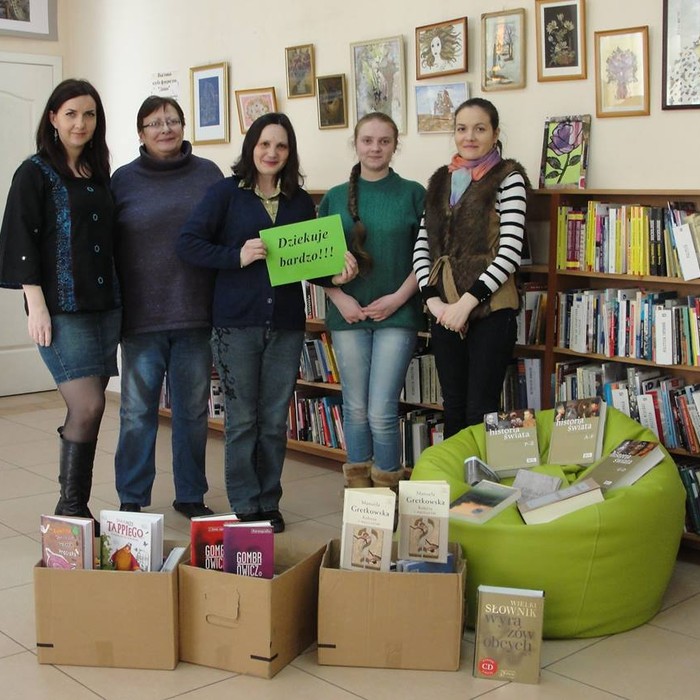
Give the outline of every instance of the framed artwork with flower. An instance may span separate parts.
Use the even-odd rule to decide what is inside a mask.
[[[228,80],[228,63],[217,63],[190,68],[192,121],[193,134],[192,143],[196,145],[229,143],[229,103]]]
[[[314,50],[313,44],[304,45],[285,48],[285,55],[287,86],[287,98],[293,98],[315,96]]]
[[[415,31],[416,73],[417,80],[438,76],[459,73],[467,71],[467,17],[456,19],[419,27]]]
[[[274,87],[259,88],[235,91],[241,133],[245,134],[256,119],[261,116],[268,113],[277,111],[276,95]]]
[[[631,28],[595,32],[595,60],[596,116],[600,118],[609,117],[645,116],[650,114],[649,80],[648,25]]]
[[[539,82],[564,80],[585,79],[587,75],[585,28],[585,0],[536,0],[537,73]]]
[[[554,117],[548,117],[545,121],[542,155],[539,179],[539,187],[543,189],[585,189],[590,132],[591,114]]]
[[[700,108],[700,4],[695,0],[664,0],[663,9],[662,110]]]

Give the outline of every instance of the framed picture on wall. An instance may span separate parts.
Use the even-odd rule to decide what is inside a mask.
[[[35,39],[57,40],[56,0],[6,0],[0,3],[0,35],[14,36]]]
[[[418,85],[415,87],[416,101],[417,133],[441,133],[452,132],[454,125],[454,111],[456,107],[469,98],[469,91],[467,83],[447,83],[441,84]]]
[[[276,95],[274,87],[265,87],[252,89],[240,90],[235,91],[241,133],[245,134],[254,121],[259,117],[268,113],[277,111]]]
[[[319,129],[343,128],[348,126],[347,111],[347,100],[345,80],[345,74],[317,76],[317,96]]]
[[[219,63],[194,67],[190,69],[191,87],[192,122],[193,135],[192,143],[199,145],[229,143],[228,88],[228,65],[224,63]]]
[[[287,98],[307,97],[315,95],[314,49],[312,44],[289,47],[285,49],[286,78],[287,82]]]
[[[401,134],[406,132],[406,108],[405,85],[404,50],[402,35],[387,38],[351,43],[351,65],[356,121],[371,112],[378,111],[392,116]]]
[[[464,72],[468,71],[467,64],[467,17],[424,26],[415,28],[416,80],[432,77]]]
[[[481,14],[482,30],[482,71],[481,82],[483,91],[490,91],[525,88],[525,65],[526,47],[525,24],[525,10],[521,8],[499,12]]]
[[[662,72],[662,109],[700,109],[700,4],[695,0],[663,0],[663,49]]]
[[[545,121],[539,184],[540,189],[585,189],[591,119],[590,114],[557,117],[548,117]]]
[[[595,32],[595,54],[596,116],[600,118],[607,117],[643,116],[650,114],[649,92],[648,25],[631,28]]]
[[[536,16],[537,67],[538,82],[579,79],[586,79],[585,0],[536,0],[535,6]]]

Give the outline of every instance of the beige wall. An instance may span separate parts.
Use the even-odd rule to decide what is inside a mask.
[[[595,112],[593,31],[649,24],[651,79],[651,116],[601,119],[593,118],[589,175],[589,187],[624,188],[700,188],[697,165],[700,160],[700,112],[693,110],[661,111],[662,3],[657,0],[587,0],[588,80],[537,83],[534,0],[517,0],[496,4],[488,0],[440,0],[439,4],[409,0],[354,0],[350,2],[307,0],[268,0],[264,3],[209,0],[59,0],[58,42],[32,41],[0,37],[0,50],[63,55],[65,76],[83,76],[93,81],[103,96],[108,116],[108,136],[115,167],[134,158],[138,144],[133,124],[137,108],[148,93],[152,73],[169,69],[180,72],[182,105],[189,115],[189,67],[226,60],[230,66],[231,89],[275,85],[280,109],[287,112],[296,127],[308,188],[325,188],[345,179],[353,160],[350,129],[318,130],[315,98],[287,100],[284,67],[284,46],[314,43],[318,75],[344,73],[350,78],[350,42],[399,35],[405,38],[408,127],[394,165],[402,175],[424,182],[436,167],[449,159],[453,149],[449,134],[416,134],[414,107],[415,66],[414,27],[469,15],[469,73],[448,78],[467,81],[472,95],[481,95],[479,81],[480,13],[499,9],[526,7],[527,55],[527,88],[486,94],[501,112],[505,154],[520,159],[536,182],[539,167],[543,121],[546,116]],[[230,102],[232,139],[229,145],[196,147],[197,153],[215,160],[226,172],[239,151],[242,140],[234,100]]]

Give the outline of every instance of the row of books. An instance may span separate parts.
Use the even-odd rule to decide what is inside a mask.
[[[501,405],[504,411],[520,409],[530,406],[536,410],[541,410],[541,384],[542,358],[526,358],[520,357],[514,359],[506,368],[501,398]]]
[[[696,460],[677,460],[677,464],[679,471],[679,475],[686,491],[686,531],[700,535],[700,463]]]
[[[414,404],[442,404],[442,395],[434,355],[428,351],[413,357],[409,364],[401,397],[404,402]]]
[[[324,331],[316,337],[307,337],[304,342],[300,364],[300,378],[306,381],[339,384],[340,376],[337,359],[331,341],[330,335]]]
[[[547,292],[545,283],[533,281],[527,281],[522,284],[521,292],[522,302],[517,318],[517,328],[516,343],[522,345],[545,344]]]
[[[343,427],[342,400],[339,395],[315,397],[304,396],[300,391],[295,391],[289,405],[287,427],[287,437],[298,441],[311,442],[328,447],[346,450],[346,445]]]
[[[207,413],[209,418],[223,418],[224,414],[224,401],[223,390],[218,372],[215,367],[212,367],[211,372],[209,396]],[[171,406],[170,388],[167,373],[166,373],[161,390],[159,401],[159,408],[170,410]]]
[[[322,320],[326,318],[327,304],[327,298],[322,287],[311,283],[307,281],[302,281],[302,285],[304,294],[304,302],[306,319],[317,319]]]
[[[444,415],[440,410],[426,409],[414,409],[401,416],[399,420],[399,428],[401,439],[401,464],[407,468],[412,468],[415,464],[423,450],[430,446],[440,443],[444,438]]]

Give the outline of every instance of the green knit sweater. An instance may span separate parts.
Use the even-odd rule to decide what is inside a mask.
[[[373,258],[373,267],[367,275],[356,278],[342,287],[343,291],[353,297],[363,306],[382,296],[395,292],[403,283],[412,270],[412,253],[424,206],[425,188],[417,182],[406,180],[391,170],[386,177],[378,181],[358,180],[359,216],[367,230],[366,249]],[[364,328],[379,328],[398,327],[420,329],[423,325],[420,297],[417,292],[411,299],[386,320],[379,322],[367,320],[352,324],[347,323],[334,305],[330,303],[326,324],[331,331]],[[353,223],[348,207],[348,182],[328,190],[319,207],[319,217],[338,213],[341,217],[348,244]]]

